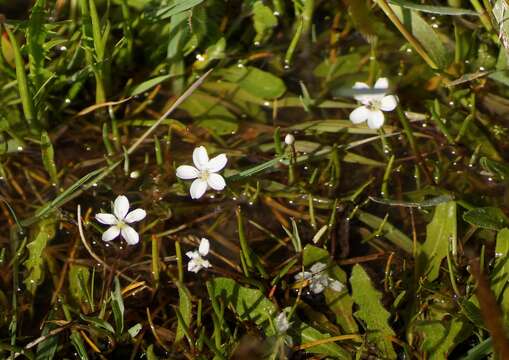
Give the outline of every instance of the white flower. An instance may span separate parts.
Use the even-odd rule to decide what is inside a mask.
[[[224,189],[226,185],[224,178],[216,173],[223,169],[227,162],[226,154],[221,154],[209,160],[209,156],[204,146],[199,146],[193,152],[193,161],[195,166],[183,165],[178,167],[176,171],[176,176],[184,180],[195,179],[191,185],[190,190],[191,198],[198,199],[202,197],[209,187],[210,188],[219,191]]]
[[[290,324],[286,315],[284,311],[282,311],[282,312],[278,314],[275,320],[275,326],[278,333],[281,334],[285,333],[290,327]]]
[[[199,247],[197,251],[190,251],[186,253],[186,256],[190,258],[188,265],[188,271],[192,272],[197,273],[203,268],[207,268],[212,267],[208,260],[206,260],[202,257],[204,257],[208,254],[210,246],[209,240],[205,238],[202,238]]]
[[[140,208],[134,210],[129,213],[129,202],[126,196],[120,195],[115,199],[113,207],[113,214],[105,213],[99,213],[94,217],[101,223],[107,225],[112,225],[102,234],[102,240],[108,242],[114,239],[120,235],[124,238],[129,245],[136,245],[139,241],[139,235],[129,224],[143,220],[146,216],[146,211]]]
[[[392,111],[396,108],[398,101],[395,95],[386,95],[386,91],[388,90],[388,78],[381,78],[376,81],[373,89],[380,91],[380,92],[372,94],[363,94],[355,95],[354,98],[362,104],[350,113],[349,119],[355,124],[359,124],[367,120],[368,127],[372,129],[378,129],[384,125],[384,112]],[[360,82],[356,82],[353,88],[355,90],[369,90],[370,88],[367,84]]]
[[[290,146],[294,144],[295,140],[295,138],[292,134],[288,134],[286,135],[284,140],[286,144]]]
[[[335,291],[340,292],[344,289],[344,285],[340,282],[328,276],[326,269],[327,265],[323,263],[319,262],[312,265],[310,269],[310,272],[306,271],[301,272],[295,275],[295,281],[307,281],[311,290],[314,294],[318,294],[324,291],[325,288],[329,288]]]

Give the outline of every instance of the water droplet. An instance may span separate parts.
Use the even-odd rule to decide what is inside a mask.
[[[269,101],[265,101],[263,104],[264,106],[269,107],[270,106],[270,102]]]
[[[23,151],[23,147],[22,146],[18,146],[17,149],[19,151]]]
[[[197,60],[200,61],[205,61],[205,57],[201,54],[197,54],[196,57]]]
[[[58,50],[63,52],[67,50],[67,47],[65,46],[60,46],[58,49]]]
[[[482,66],[480,66],[479,69],[481,71],[485,71],[485,68]]]
[[[70,104],[71,103],[71,99],[67,98],[63,101],[67,104]]]
[[[133,179],[137,179],[140,175],[140,173],[137,169],[136,171],[132,171],[130,174],[130,177]]]
[[[278,16],[281,14],[277,11],[275,11],[274,10],[273,15],[277,17]]]

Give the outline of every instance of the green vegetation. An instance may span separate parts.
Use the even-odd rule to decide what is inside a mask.
[[[504,0],[61,0],[0,1],[0,267],[0,359],[286,359],[509,359],[509,350],[509,116],[509,3]]]

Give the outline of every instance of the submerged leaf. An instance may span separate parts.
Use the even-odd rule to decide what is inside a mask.
[[[463,214],[463,220],[470,224],[477,226],[481,228],[493,230],[500,230],[509,225],[509,220],[502,210],[500,208],[492,207],[484,207],[480,208],[475,208]]]
[[[258,96],[265,99],[274,99],[283,95],[286,91],[286,87],[283,81],[278,77],[270,73],[251,66],[233,66],[220,71],[220,73],[224,79],[230,82],[237,83],[239,87],[254,95]]]

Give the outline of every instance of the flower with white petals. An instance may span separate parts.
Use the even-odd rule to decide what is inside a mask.
[[[362,104],[350,113],[349,119],[355,124],[359,124],[367,120],[368,127],[372,129],[378,129],[382,127],[384,123],[384,116],[383,112],[393,111],[396,107],[398,102],[397,97],[393,95],[386,95],[386,93],[389,89],[388,78],[379,78],[376,82],[372,90],[367,84],[357,81],[352,89],[357,90],[361,93],[353,97]],[[376,93],[367,93],[363,94],[361,90],[367,90]]]
[[[208,260],[203,259],[209,252],[210,244],[208,239],[202,237],[199,247],[197,251],[190,251],[186,253],[186,256],[190,258],[188,265],[188,271],[192,272],[197,273],[203,268],[207,268],[212,267]]]
[[[318,294],[324,291],[325,288],[329,288],[337,292],[341,292],[344,288],[344,285],[340,282],[330,277],[329,276],[326,269],[327,265],[323,263],[319,262],[312,265],[309,272],[308,271],[304,271],[297,274],[294,277],[296,281],[307,281],[311,290],[314,294]]]
[[[284,334],[290,327],[290,323],[284,311],[282,311],[282,312],[278,314],[275,320],[274,324],[276,329],[279,334]]]
[[[120,235],[124,238],[129,245],[136,245],[139,241],[139,235],[137,231],[132,228],[129,224],[143,220],[146,216],[146,211],[140,208],[134,210],[129,213],[129,202],[126,196],[120,195],[115,200],[113,206],[113,214],[107,213],[99,213],[95,215],[98,222],[110,226],[102,235],[102,240],[108,242],[114,239]]]
[[[179,166],[176,171],[177,178],[178,177],[185,180],[195,179],[191,185],[190,190],[191,198],[198,199],[202,197],[209,188],[219,191],[223,190],[226,186],[225,180],[221,175],[217,174],[220,171],[226,166],[227,160],[226,154],[221,154],[209,160],[209,157],[206,148],[203,146],[199,146],[193,152],[193,161],[195,166],[185,165]]]
[[[294,135],[290,134],[287,134],[285,137],[284,142],[285,140],[286,145],[290,146],[294,144],[295,140],[295,139]]]

